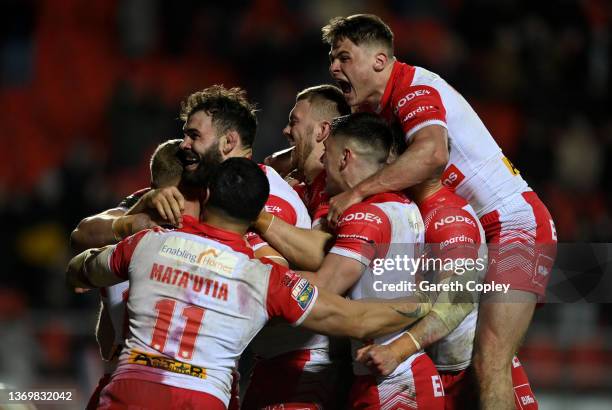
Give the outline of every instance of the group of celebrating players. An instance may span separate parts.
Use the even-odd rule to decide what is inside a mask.
[[[101,309],[96,335],[107,368],[87,408],[323,409],[534,409],[538,406],[516,352],[528,327],[537,302],[542,300],[556,253],[556,232],[549,212],[506,157],[466,100],[439,76],[423,68],[401,63],[393,55],[393,32],[378,16],[362,14],[332,19],[322,30],[324,40],[330,47],[330,73],[337,85],[318,85],[300,91],[283,132],[293,148],[267,157],[265,165],[250,161],[257,125],[256,112],[243,90],[215,85],[189,95],[181,106],[184,139],[164,141],[151,157],[151,186],[127,197],[118,207],[81,220],[70,239],[79,254],[70,261],[66,281],[78,292],[100,287]],[[390,268],[381,275],[372,270],[374,261],[425,256],[447,260],[488,259],[487,269],[417,271]],[[438,292],[378,289],[374,281],[416,283],[424,278],[441,285]],[[459,289],[469,280],[510,285],[508,291],[479,296]],[[238,363],[247,346],[255,358],[247,373],[239,376]]]

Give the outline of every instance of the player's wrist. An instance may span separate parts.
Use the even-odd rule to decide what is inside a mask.
[[[354,187],[351,190],[353,197],[355,197],[357,201],[361,201],[370,195],[368,195],[363,186],[363,184],[359,184]]]
[[[402,337],[388,345],[391,353],[395,360],[397,364],[401,363],[411,356],[415,352],[411,352],[412,347],[409,343],[405,343]]]
[[[391,349],[397,358],[400,363],[405,360],[409,357],[421,350],[420,344],[412,333],[406,330],[403,335],[398,339],[393,342],[390,346]]]

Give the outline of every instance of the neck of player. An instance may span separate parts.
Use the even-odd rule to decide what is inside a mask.
[[[212,207],[205,207],[201,220],[204,223],[223,230],[236,233],[243,236],[249,228],[249,224],[227,216],[224,212]]]
[[[433,195],[441,189],[442,189],[442,184],[438,178],[435,178],[424,181],[421,183],[410,188],[408,192],[410,199],[417,203],[418,206],[425,200],[432,195]]]

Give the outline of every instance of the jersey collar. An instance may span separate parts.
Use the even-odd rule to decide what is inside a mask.
[[[386,192],[382,193],[376,194],[365,199],[363,202],[364,203],[372,204],[373,203],[396,202],[409,203],[411,202],[403,193],[399,192]]]
[[[189,215],[183,215],[183,226],[178,231],[196,235],[215,240],[225,245],[229,246],[233,249],[238,252],[244,253],[252,257],[253,253],[252,249],[247,246],[244,236],[234,232],[229,231],[201,222]]]
[[[396,60],[393,63],[393,67],[378,108],[376,112],[380,114],[390,102],[393,91],[401,85],[400,82],[410,85],[412,82],[414,75],[414,67]]]
[[[419,205],[419,208],[422,214],[426,214],[433,209],[443,206],[447,207],[451,206],[455,207],[456,206],[461,207],[465,206],[467,202],[449,189],[443,185],[439,190],[425,198]]]

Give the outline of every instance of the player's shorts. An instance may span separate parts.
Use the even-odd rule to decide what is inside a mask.
[[[210,394],[194,390],[187,389],[136,379],[114,379],[101,391],[99,409],[104,410],[151,409],[183,410],[188,409],[226,410],[226,406],[220,399]]]
[[[552,218],[547,208],[533,191],[529,191],[514,196],[498,209],[484,215],[480,219],[484,229],[489,250],[489,268],[485,279],[486,283],[509,284],[511,289],[527,291],[536,294],[541,301],[544,297],[546,288],[556,255],[557,249],[557,236]]]
[[[459,371],[439,371],[444,389],[445,397],[444,410],[478,410],[478,397],[477,393],[478,389],[471,368]],[[538,405],[530,385],[525,371],[516,355],[513,359],[511,372],[515,402],[515,406],[517,410],[538,410]]]
[[[415,359],[408,370],[386,377],[369,375],[363,376],[355,376],[355,380],[350,393],[348,408],[353,409],[386,410],[420,409],[435,410],[444,410],[444,391],[439,374],[430,358],[424,353]]]
[[[111,380],[111,374],[109,373],[103,375],[100,379],[96,388],[92,394],[90,398],[86,407],[86,410],[94,410],[98,408],[99,401],[101,392],[104,388]]]
[[[335,390],[338,369],[336,365],[331,363],[326,350],[311,349],[291,352],[269,359],[258,359],[254,367],[251,378],[242,406],[243,410],[259,409],[267,406],[294,403],[307,403],[325,408],[334,408]]]

